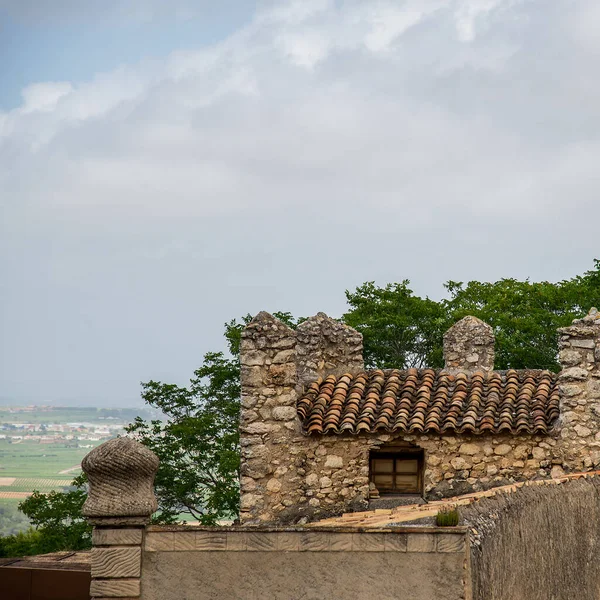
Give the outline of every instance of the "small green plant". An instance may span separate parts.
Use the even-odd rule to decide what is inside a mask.
[[[456,507],[444,507],[437,512],[436,519],[436,525],[439,527],[449,527],[458,525],[460,516],[458,511]]]

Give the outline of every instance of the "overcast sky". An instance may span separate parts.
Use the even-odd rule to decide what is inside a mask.
[[[41,402],[77,401],[119,406],[139,402],[139,382],[154,379],[185,384],[208,350],[223,349],[223,322],[249,312],[284,310],[307,317],[321,310],[338,317],[346,310],[344,291],[371,279],[381,284],[409,278],[416,293],[441,298],[443,281],[513,277],[555,281],[585,272],[600,255],[600,4],[597,0],[566,2],[556,0],[368,1],[301,0],[294,2],[114,0],[0,0],[0,397]]]

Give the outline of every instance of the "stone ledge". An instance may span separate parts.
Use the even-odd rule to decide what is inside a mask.
[[[462,553],[466,547],[465,532],[455,530],[438,532],[427,529],[419,531],[413,529],[411,533],[391,531],[364,532],[350,531],[346,532],[317,530],[303,531],[218,531],[153,531],[146,534],[145,552],[172,551],[231,551],[294,552],[335,552],[346,551],[367,552]]]
[[[94,546],[138,546],[142,544],[143,536],[143,529],[132,529],[128,528],[120,529],[110,529],[94,528],[92,535],[92,541]]]

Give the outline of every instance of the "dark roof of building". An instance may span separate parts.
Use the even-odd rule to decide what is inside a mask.
[[[330,376],[313,382],[297,402],[297,411],[306,434],[333,434],[369,432],[440,433],[510,433],[547,434],[559,415],[559,394],[556,374],[539,370],[516,370],[450,374],[430,369],[392,370],[363,371],[355,375]]]

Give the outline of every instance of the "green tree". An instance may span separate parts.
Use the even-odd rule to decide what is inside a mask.
[[[145,421],[139,417],[126,429],[157,454],[161,463],[154,483],[160,512],[154,517],[155,522],[169,523],[180,520],[182,515],[187,515],[205,524],[212,525],[223,519],[237,517],[239,505],[239,419],[240,385],[239,350],[242,330],[252,317],[246,314],[240,321],[235,319],[225,324],[225,336],[229,352],[229,357],[222,352],[212,352],[205,355],[203,365],[196,371],[187,388],[153,381],[142,384],[142,396],[147,404],[162,411],[168,420]],[[274,314],[292,327],[296,322],[289,313]]]
[[[346,295],[350,309],[343,317],[344,321],[363,333],[365,362],[368,367],[442,367],[443,333],[456,321],[469,314],[481,318],[493,327],[496,337],[496,368],[542,368],[556,371],[560,368],[557,359],[557,328],[568,325],[575,318],[583,316],[591,306],[600,306],[600,261],[595,260],[593,269],[579,276],[556,283],[521,281],[506,278],[493,283],[473,281],[466,283],[449,281],[445,286],[450,297],[439,302],[414,295],[408,281],[379,287],[369,281]]]
[[[584,316],[592,306],[600,306],[600,261],[595,260],[593,269],[579,276],[556,283],[521,281],[513,279],[505,279],[492,283],[472,281],[465,285],[459,282],[447,282],[446,287],[450,295],[449,299],[441,303],[447,312],[450,324],[469,314],[480,318],[492,326],[496,337],[496,354],[495,367],[499,369],[516,368],[537,368],[559,371],[557,344],[557,329],[569,325],[573,319]]]
[[[432,366],[437,367],[442,366],[442,338],[448,318],[444,305],[429,299],[416,296],[409,287],[409,281],[405,279],[402,283],[389,284],[384,287],[378,287],[371,281],[360,286],[353,292],[345,291],[350,310],[342,317],[344,322],[358,330],[363,336],[365,365],[371,368],[399,368]]]
[[[65,492],[52,491],[48,493],[42,493],[36,491],[19,505],[19,510],[27,516],[35,529],[0,538],[0,556],[17,556],[41,554],[63,550],[77,550],[89,548],[91,544],[91,527],[83,517],[80,511],[86,498],[86,480],[83,474],[73,480],[74,491]]]
[[[238,505],[239,437],[237,427],[239,415],[239,367],[237,361],[218,352],[205,354],[203,365],[196,371],[187,388],[153,381],[142,384],[142,396],[149,405],[162,411],[167,420],[144,421],[139,416],[126,430],[157,454],[160,464],[155,483],[155,491],[159,501],[159,512],[154,521],[166,523],[178,520],[182,514],[188,515],[204,524],[214,524],[220,519],[237,514]]]

